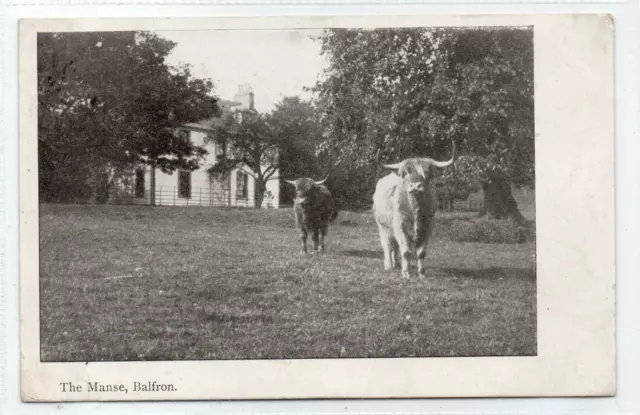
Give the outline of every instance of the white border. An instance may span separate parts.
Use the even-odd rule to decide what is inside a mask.
[[[341,412],[364,411],[385,412],[398,411],[406,413],[415,412],[423,413],[460,411],[493,412],[522,410],[525,402],[528,411],[551,410],[555,412],[579,408],[592,411],[632,411],[636,403],[634,391],[638,391],[638,338],[626,335],[639,314],[637,303],[630,301],[638,284],[630,267],[637,263],[639,245],[626,242],[637,242],[637,228],[638,164],[638,144],[630,140],[638,130],[631,116],[638,113],[637,78],[630,75],[638,73],[637,44],[631,44],[631,38],[637,39],[637,27],[630,26],[634,21],[637,25],[637,7],[629,4],[621,7],[615,7],[616,13],[617,83],[616,87],[618,114],[617,130],[618,140],[618,156],[617,173],[618,187],[623,186],[625,193],[618,192],[618,240],[625,240],[618,246],[619,332],[619,351],[627,364],[620,365],[620,378],[618,398],[603,399],[555,400],[542,399],[534,400],[473,400],[453,401],[449,400],[413,401],[326,402],[234,403],[211,404],[205,403],[193,403],[187,406],[180,404],[148,404],[135,406],[119,404],[111,406],[117,413],[148,412],[171,412],[180,408],[188,408],[189,412],[198,410],[209,411],[217,409],[221,411],[258,410],[271,413],[282,411],[284,407],[289,412]],[[15,313],[17,281],[14,274],[17,268],[15,243],[6,246],[8,273],[4,274],[12,277],[4,287],[10,289],[7,299],[7,330],[14,335],[9,337],[8,348],[9,356],[18,357],[15,339],[17,318]],[[171,9],[173,14],[186,12],[184,5],[167,9],[158,7],[142,10],[131,7],[94,8],[89,14],[102,14],[106,9],[115,14],[164,15]],[[7,212],[10,240],[16,241],[16,181],[7,181]],[[42,8],[36,12],[17,7],[11,10],[4,20],[13,23],[6,27],[5,39],[15,40],[15,18],[23,13],[46,15],[52,12],[52,8]],[[7,383],[10,413],[17,408],[20,412],[46,410],[50,405],[19,405],[16,399],[16,384]],[[9,75],[4,77],[3,86],[8,93],[5,97],[4,120],[15,118],[15,105],[11,105],[15,100],[15,84],[11,84]],[[8,163],[5,167],[5,178],[14,178],[16,170],[15,158],[7,157]],[[6,42],[10,47],[5,50],[4,61],[15,64],[15,48],[11,42]],[[92,404],[75,404],[70,409],[82,413],[90,408],[101,408]],[[15,364],[9,364],[5,377],[15,380],[17,374]],[[6,140],[7,154],[15,154],[16,144],[13,140]],[[69,16],[70,10],[63,7],[54,11],[60,15]],[[343,9],[329,13],[325,6],[321,14],[333,14],[350,11]],[[15,137],[15,123],[11,123],[8,137]],[[269,11],[276,14],[284,12],[276,7],[269,7]],[[562,9],[568,12],[572,8],[553,6],[553,12]],[[188,14],[199,14],[191,7]],[[465,7],[465,12],[471,12],[474,7]],[[15,80],[15,68],[11,68],[12,75]],[[312,7],[306,9],[305,13],[313,11]],[[482,7],[482,11],[488,11],[489,7]],[[628,203],[620,205],[621,200]],[[635,357],[630,353],[635,350]],[[622,51],[624,58],[619,57]],[[580,11],[587,9],[583,6]],[[620,290],[621,285],[626,289]]]
[[[613,23],[608,15],[585,14],[579,15],[447,16],[405,16],[183,19],[120,20],[112,19],[69,20],[22,20],[20,27],[20,109],[21,309],[22,395],[24,400],[100,400],[332,398],[550,396],[588,396],[609,395],[615,392],[614,316],[613,107]],[[39,284],[37,256],[39,205],[37,201],[37,122],[36,37],[39,32],[125,30],[240,30],[342,27],[497,26],[534,26],[536,162],[537,288],[538,352],[536,357],[495,357],[277,360],[259,361],[138,362],[40,363],[39,314]],[[175,385],[175,393],[134,392],[132,381],[155,381]],[[127,385],[128,393],[91,393],[86,382]],[[83,386],[83,392],[67,393],[59,385],[67,381]]]

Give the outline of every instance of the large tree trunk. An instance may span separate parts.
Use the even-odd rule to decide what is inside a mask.
[[[255,184],[254,207],[257,209],[261,208],[264,197],[264,196],[266,189],[266,185],[264,182],[264,180],[260,178],[256,180]]]
[[[156,205],[156,168],[156,167],[155,163],[151,163],[150,168],[150,198],[149,198],[151,207]]]
[[[501,178],[494,178],[482,183],[482,187],[484,196],[484,206],[480,216],[487,215],[491,218],[498,219],[514,219],[517,223],[522,223],[526,222],[525,218],[521,214],[512,193],[511,184],[508,180]]]

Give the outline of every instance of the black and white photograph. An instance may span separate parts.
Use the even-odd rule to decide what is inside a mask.
[[[480,27],[235,31],[42,33],[38,38],[38,146],[39,154],[41,359],[47,361],[160,360],[536,355],[536,340],[533,34],[532,27]]]
[[[37,30],[33,99],[37,101],[37,151],[37,222],[38,250],[36,294],[39,364],[145,362],[361,361],[430,358],[440,361],[479,358],[540,357],[539,244],[536,195],[564,190],[539,187],[540,160],[536,150],[544,137],[537,124],[538,71],[535,24],[517,21],[512,24],[475,24],[469,19],[460,25],[222,28],[111,30]],[[179,387],[164,378],[129,378],[116,382],[56,381],[56,391],[68,397],[74,392],[116,393],[177,392]],[[567,145],[557,144],[559,154]]]

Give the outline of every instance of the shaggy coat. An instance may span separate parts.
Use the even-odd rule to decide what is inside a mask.
[[[299,229],[303,253],[307,253],[307,238],[310,233],[313,246],[313,253],[324,252],[325,248],[325,238],[328,230],[328,226],[330,222],[334,221],[338,213],[331,193],[326,186],[323,185],[324,181],[316,182],[309,178],[301,178],[294,181],[286,181],[294,185],[296,190],[296,196],[294,202],[294,214],[297,228]]]
[[[437,210],[437,199],[435,185],[432,179],[436,168],[445,167],[453,163],[453,158],[447,162],[437,162],[428,158],[416,158],[408,159],[398,164],[385,166],[397,170],[378,180],[373,198],[373,209],[376,222],[378,226],[380,239],[384,254],[384,268],[389,270],[397,266],[399,260],[403,278],[409,278],[409,260],[412,253],[417,256],[418,268],[418,273],[424,276],[426,272],[425,261],[427,245],[433,230],[435,214]]]

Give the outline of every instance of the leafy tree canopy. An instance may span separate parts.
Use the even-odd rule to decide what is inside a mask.
[[[304,176],[309,177],[325,173],[320,171],[320,167],[314,151],[321,138],[321,130],[316,118],[316,109],[311,101],[306,101],[297,96],[283,98],[276,106],[270,116],[281,142],[281,175],[290,179]]]
[[[248,174],[254,178],[256,184],[255,197],[256,208],[261,206],[267,181],[273,178],[278,168],[280,138],[277,133],[272,118],[271,114],[261,114],[252,110],[238,110],[230,114],[223,116],[223,124],[216,128],[215,132],[206,138],[205,142],[224,142],[228,147],[227,154],[208,170],[211,177],[225,177],[234,170],[243,166],[249,169]]]
[[[306,101],[296,96],[282,98],[271,112],[263,114],[247,110],[237,111],[223,117],[223,124],[207,141],[221,140],[229,144],[228,155],[210,169],[210,173],[215,176],[224,176],[240,166],[248,167],[257,184],[256,198],[258,203],[262,196],[261,191],[266,190],[266,182],[277,177],[276,172],[282,177],[290,179],[301,177],[313,177],[328,173],[321,171],[315,152],[316,146],[321,138],[321,131],[316,119],[316,110],[310,101]],[[287,201],[292,195],[288,185],[282,184],[281,189],[282,200]]]
[[[382,163],[395,162],[410,156],[429,156],[441,159],[451,157],[451,140],[455,141],[459,156],[456,166],[449,174],[487,180],[498,177],[520,184],[533,185],[534,151],[533,88],[533,32],[527,28],[425,29],[424,28],[362,30],[328,29],[319,37],[322,52],[330,62],[324,77],[313,89],[325,128],[323,140],[319,148],[320,153],[331,154],[336,163],[349,171],[365,170],[375,174]]]
[[[57,164],[76,164],[122,166],[143,163],[155,165],[166,171],[197,168],[199,157],[207,153],[204,149],[194,145],[176,132],[176,127],[212,116],[218,111],[213,96],[213,83],[209,80],[197,79],[192,76],[188,66],[170,67],[164,61],[176,44],[151,33],[141,32],[90,32],[86,33],[41,33],[38,37],[38,95],[39,141],[44,176],[41,180],[47,188],[47,178],[56,175],[50,170]]]

